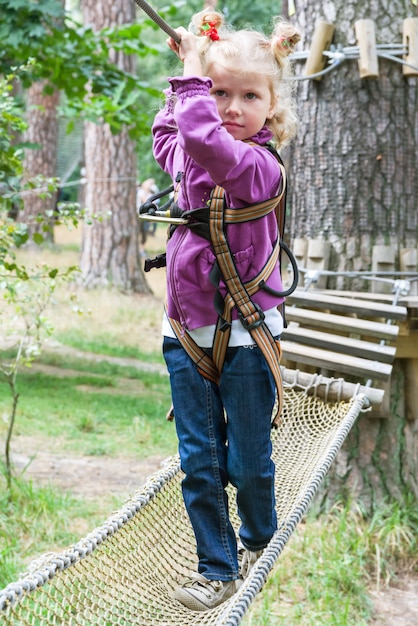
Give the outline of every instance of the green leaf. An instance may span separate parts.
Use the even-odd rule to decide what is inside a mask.
[[[34,233],[32,237],[33,241],[38,245],[40,245],[44,242],[44,238],[42,234],[40,233]]]

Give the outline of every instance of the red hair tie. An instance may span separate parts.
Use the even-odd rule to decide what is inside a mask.
[[[217,26],[217,21],[210,21],[212,22],[207,22],[201,26],[200,30],[201,30],[202,34],[209,37],[212,41],[216,41],[220,39],[219,36],[216,26]]]

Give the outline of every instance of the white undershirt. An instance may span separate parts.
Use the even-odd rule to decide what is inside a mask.
[[[244,327],[239,319],[232,321],[230,340],[227,346],[234,347],[251,345],[256,344],[250,333]],[[215,329],[215,324],[187,331],[197,345],[203,348],[212,348],[213,340]],[[265,322],[274,337],[281,336],[283,329],[283,319],[277,307],[265,311]],[[177,338],[172,328],[165,312],[164,313],[162,324],[162,335],[168,337]]]

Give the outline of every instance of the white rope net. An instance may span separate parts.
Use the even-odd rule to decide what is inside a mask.
[[[194,571],[197,565],[194,538],[181,495],[182,474],[177,457],[173,457],[161,471],[151,477],[143,488],[101,526],[64,552],[47,554],[32,563],[27,573],[0,592],[0,622],[6,626],[80,625],[171,626],[214,625],[233,626],[240,623],[246,611],[265,582],[270,571],[306,510],[362,408],[366,397],[359,395],[349,401],[329,402],[296,389],[286,388],[282,426],[272,432],[274,461],[276,465],[276,491],[279,528],[269,545],[235,596],[220,606],[206,612],[192,612],[173,599],[172,590]],[[239,521],[236,511],[234,489],[229,490],[232,520],[238,531]]]

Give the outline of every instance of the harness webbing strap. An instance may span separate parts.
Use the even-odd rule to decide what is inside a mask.
[[[280,200],[283,194],[279,195],[260,203],[239,209],[233,208],[224,208],[224,224],[235,224],[255,220],[266,215],[276,207]]]
[[[225,332],[221,332],[215,331],[215,336],[219,336],[218,342],[214,346],[213,360],[205,353],[201,347],[197,345],[188,333],[182,327],[180,322],[172,318],[168,318],[172,328],[183,347],[195,363],[198,369],[202,375],[213,382],[218,383],[220,372],[223,368],[218,369],[216,363],[220,364],[221,360],[219,354],[223,353],[224,358],[230,334],[229,329]],[[260,272],[250,281],[244,284],[250,295],[254,294],[258,290],[260,282],[267,280],[276,265],[280,250],[280,242],[277,240],[276,244],[267,262]],[[232,310],[234,306],[234,301],[228,293],[224,302],[223,318],[229,321],[232,319]],[[223,337],[226,339],[223,348],[219,340]],[[215,349],[222,351],[215,355]],[[218,320],[218,328],[220,323]]]
[[[222,278],[227,288],[227,293],[225,299],[217,290],[215,298],[215,307],[219,315],[214,336],[212,358],[195,342],[179,321],[169,318],[170,323],[178,339],[187,353],[194,362],[201,375],[218,385],[223,366],[230,336],[232,320],[232,309],[236,307],[242,324],[248,331],[263,354],[274,378],[277,391],[277,409],[272,426],[279,426],[283,400],[283,391],[280,365],[281,349],[280,342],[276,341],[264,321],[264,314],[260,307],[252,301],[251,297],[269,277],[276,266],[281,252],[280,241],[283,234],[285,214],[286,182],[286,172],[280,159],[277,155],[282,177],[281,193],[276,196],[263,202],[239,209],[225,207],[224,198],[225,190],[217,185],[212,194],[209,212],[209,234],[216,258],[216,262],[211,274],[211,279],[216,288]],[[278,238],[270,256],[259,274],[246,283],[242,282],[235,266],[233,255],[229,247],[225,230],[226,224],[236,224],[251,221],[265,216],[274,209],[278,225]],[[190,214],[198,217],[195,211]]]
[[[181,342],[182,346],[190,357],[195,363],[198,370],[202,376],[215,383],[218,384],[220,374],[213,361],[203,350],[182,327],[180,322],[172,318],[168,318],[171,326],[176,335],[177,339]]]
[[[222,371],[223,363],[226,350],[229,341],[232,318],[232,310],[235,306],[235,302],[231,295],[227,292],[224,302],[224,307],[222,313],[218,319],[217,327],[214,338],[213,353],[213,359],[219,371]],[[280,252],[280,243],[278,239],[276,244],[267,262],[260,272],[251,281],[244,283],[244,287],[250,296],[258,291],[260,283],[267,280],[276,265]]]
[[[277,213],[278,208],[281,204],[285,193],[282,185],[283,191],[278,195],[270,199],[256,204],[241,208],[224,208],[224,225],[237,224],[256,220],[268,215],[273,209],[276,213],[277,222],[282,224],[282,220]],[[210,241],[209,222],[210,207],[204,207],[183,212],[182,217],[191,219],[186,226],[201,236]],[[285,171],[283,166],[279,163],[282,174],[282,180],[285,181]],[[280,234],[283,231],[279,230]]]
[[[218,186],[213,191],[210,212],[210,229],[212,244],[220,271],[228,291],[228,304],[224,308],[224,321],[228,323],[224,332],[219,330],[219,319],[213,347],[213,357],[217,370],[221,373],[229,338],[231,313],[231,300],[236,307],[242,324],[247,329],[265,357],[273,376],[277,388],[278,406],[273,423],[277,426],[282,408],[282,380],[280,366],[281,349],[279,343],[274,338],[264,321],[264,313],[251,299],[250,294],[242,282],[236,269],[232,253],[229,247],[224,228],[224,189]]]

